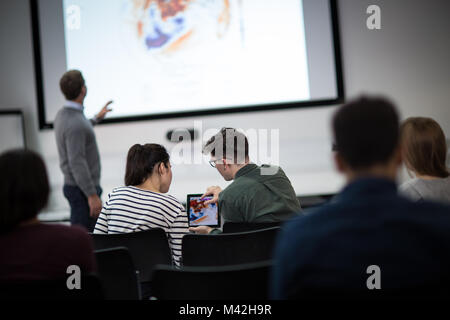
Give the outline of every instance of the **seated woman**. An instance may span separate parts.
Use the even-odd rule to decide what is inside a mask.
[[[0,281],[4,282],[68,278],[67,270],[69,266],[75,265],[80,267],[82,274],[95,271],[95,260],[91,238],[85,230],[79,227],[73,227],[58,225],[47,225],[40,222],[37,217],[39,212],[47,205],[50,189],[45,164],[39,155],[33,152],[24,150],[15,150],[0,154]]]
[[[401,127],[401,133],[402,155],[407,169],[415,175],[415,178],[406,182],[400,186],[400,190],[403,194],[412,199],[418,201],[423,199],[441,202],[450,203],[450,175],[446,163],[447,146],[444,134],[441,128],[437,122],[430,118],[414,117],[406,120]]]
[[[189,232],[187,215],[182,204],[174,196],[167,195],[172,179],[172,172],[168,153],[163,146],[156,144],[148,144],[142,145],[136,144],[128,152],[125,177],[125,186],[114,189],[109,195],[95,226],[94,233],[125,233],[142,231],[154,228],[161,228],[166,231],[175,264],[180,266],[181,256],[181,242],[184,235]]]

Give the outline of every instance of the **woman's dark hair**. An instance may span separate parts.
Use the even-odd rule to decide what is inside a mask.
[[[435,177],[445,178],[449,176],[449,172],[446,166],[447,147],[444,133],[438,123],[434,120],[430,118],[420,117],[413,117],[405,120],[401,126],[401,145],[402,153],[406,166],[413,171],[422,175],[427,175]]]
[[[0,232],[3,233],[12,230],[21,223],[36,217],[41,210],[47,205],[50,190],[49,185],[46,167],[43,160],[37,153],[26,150],[11,150],[0,155]]]
[[[139,185],[145,181],[153,173],[153,169],[160,163],[164,163],[165,167],[168,167],[168,163],[170,158],[169,155],[164,147],[158,144],[144,144],[146,145],[135,144],[130,149],[127,156],[127,160],[125,178],[125,186],[134,186]]]

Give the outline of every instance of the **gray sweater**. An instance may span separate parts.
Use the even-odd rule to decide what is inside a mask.
[[[435,201],[450,204],[450,177],[432,180],[428,180],[416,178],[408,181],[402,184],[399,189],[402,194],[415,201],[424,200]]]
[[[96,193],[96,186],[100,186],[100,172],[101,170],[99,153],[93,128],[95,121],[86,119],[82,111],[67,107],[63,107],[58,113],[54,122],[54,127],[60,162],[60,167],[64,175],[64,184],[71,186],[78,186],[87,197]]]

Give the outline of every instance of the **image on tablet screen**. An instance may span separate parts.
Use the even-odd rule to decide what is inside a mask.
[[[213,225],[217,225],[218,221],[218,213],[217,206],[214,202],[205,206],[205,202],[212,199],[212,197],[206,197],[202,199],[199,197],[191,197],[189,205],[189,224],[192,226]]]

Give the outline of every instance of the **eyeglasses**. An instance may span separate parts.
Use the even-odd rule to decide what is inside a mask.
[[[209,163],[211,166],[211,167],[216,168],[216,161],[218,160],[210,160]]]
[[[214,160],[210,160],[209,163],[211,166],[211,167],[216,168],[216,166],[219,162],[219,164],[223,164],[223,161],[217,160],[218,159]]]

